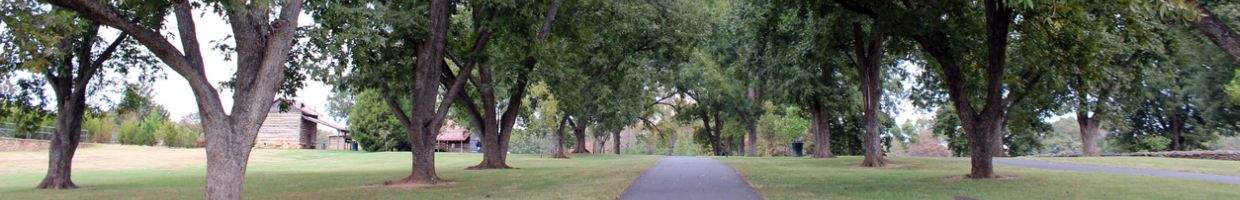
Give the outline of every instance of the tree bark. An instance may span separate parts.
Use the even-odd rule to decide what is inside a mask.
[[[1098,145],[1101,136],[1099,133],[1098,119],[1096,118],[1099,112],[1095,112],[1092,116],[1088,113],[1089,105],[1087,98],[1083,93],[1083,81],[1078,75],[1077,79],[1078,87],[1076,116],[1078,124],[1079,132],[1082,144],[1082,156],[1090,157],[1095,156],[1100,156],[1101,151]]]
[[[522,63],[524,67],[518,74],[515,82],[509,92],[508,104],[502,115],[497,117],[497,105],[494,95],[494,89],[490,87],[490,65],[484,65],[478,69],[481,76],[488,76],[483,78],[481,84],[488,85],[480,88],[483,98],[486,121],[490,134],[483,134],[483,160],[477,165],[467,168],[476,170],[487,169],[508,169],[513,168],[506,164],[506,160],[512,131],[528,86],[529,74],[537,64],[537,60],[532,57],[526,57]],[[550,33],[550,29],[557,15],[561,0],[554,0],[549,7],[542,24],[534,39],[535,44],[544,42]],[[530,47],[526,46],[527,51],[532,51]]]
[[[1080,128],[1080,135],[1082,143],[1082,156],[1090,157],[1095,156],[1100,156],[1101,151],[1098,143],[1101,135],[1099,133],[1098,120],[1090,117],[1078,117],[1078,124]],[[1078,116],[1082,116],[1079,113]]]
[[[743,147],[745,156],[749,156],[751,157],[758,156],[757,145],[758,134],[757,131],[757,120],[761,116],[750,116],[751,120],[747,120],[746,127],[746,134]],[[751,103],[757,104],[761,104],[758,98],[758,93],[753,87],[749,87],[747,91],[747,95],[748,99]]]
[[[887,162],[884,157],[879,130],[878,115],[879,106],[882,90],[881,85],[880,68],[883,52],[883,34],[875,25],[871,31],[871,35],[868,41],[864,38],[862,27],[860,23],[853,23],[854,45],[854,53],[860,79],[863,104],[863,122],[865,126],[865,133],[863,143],[865,153],[862,167],[885,167]]]
[[[78,145],[80,143],[81,129],[85,108],[85,91],[81,90],[73,91],[57,88],[57,112],[56,125],[53,136],[51,139],[49,149],[49,163],[47,173],[45,177],[37,187],[41,189],[73,189],[79,187],[71,180],[72,160]],[[61,84],[53,84],[55,87],[66,87],[64,86],[55,86]],[[68,94],[61,92],[63,91],[68,92]]]
[[[435,185],[441,180],[436,175],[434,153],[435,139],[438,134],[444,118],[455,96],[455,92],[459,91],[465,79],[457,80],[444,96],[443,102],[438,110],[435,105],[439,99],[439,83],[441,79],[446,49],[447,31],[449,25],[450,9],[453,5],[450,0],[433,0],[429,8],[427,28],[428,36],[418,49],[414,75],[413,90],[410,98],[412,102],[410,112],[406,112],[400,103],[394,98],[393,91],[384,91],[387,103],[393,114],[403,124],[411,147],[411,174],[401,180],[384,182],[389,185]]]
[[[564,129],[566,124],[570,123],[569,118],[566,114],[562,119],[556,130],[554,137],[555,143],[552,153],[551,158],[561,158],[565,159],[569,158],[564,152]]]
[[[1177,110],[1178,111],[1173,111],[1170,122],[1171,143],[1169,144],[1170,150],[1175,151],[1182,151],[1186,149],[1183,139],[1183,134],[1185,126],[1185,116]]]
[[[829,125],[828,125],[827,121],[829,117],[824,110],[823,105],[818,100],[811,100],[809,110],[811,117],[811,128],[810,130],[813,135],[813,141],[815,145],[814,151],[812,153],[812,158],[830,158],[834,157],[831,150]]]
[[[1216,17],[1215,14],[1204,5],[1204,1],[1198,1],[1194,7],[1198,13],[1198,19],[1193,22],[1193,26],[1213,43],[1222,49],[1235,61],[1240,62],[1240,36],[1224,22]]]
[[[189,1],[176,2],[173,9],[181,44],[180,48],[173,45],[155,29],[138,24],[114,8],[96,1],[86,0],[48,0],[52,4],[72,10],[95,22],[116,28],[126,35],[132,36],[171,69],[187,80],[195,96],[207,140],[207,177],[204,199],[240,199],[243,188],[245,166],[258,129],[267,114],[277,90],[284,78],[284,65],[287,60],[293,39],[293,35],[302,4],[301,0],[290,0],[283,3],[277,19],[268,23],[274,4],[256,3],[237,5],[224,9],[234,33],[238,57],[232,109],[230,113],[224,111],[218,92],[206,78],[191,11],[192,7]]]
[[[619,131],[615,131],[617,132],[613,132],[612,137],[613,141],[613,145],[614,153],[618,155],[621,154],[621,138],[620,140],[621,132]]]
[[[73,189],[79,187],[71,180],[72,170],[72,160],[81,139],[81,129],[86,107],[85,102],[88,84],[106,60],[110,59],[123,41],[128,37],[123,32],[92,60],[93,47],[99,28],[99,24],[92,24],[88,30],[80,37],[75,47],[77,59],[76,68],[68,59],[72,54],[66,56],[65,62],[61,63],[56,67],[50,68],[45,71],[45,77],[53,89],[56,96],[57,113],[56,124],[49,146],[49,164],[46,176],[37,187],[41,189]],[[74,43],[66,37],[65,42],[62,46],[69,47]]]
[[[668,133],[668,142],[667,147],[668,145],[668,152],[665,154],[668,156],[676,155],[675,154],[676,145],[679,134],[679,130],[673,130],[672,132]]]
[[[589,122],[583,119],[584,120],[579,120],[574,124],[573,133],[576,141],[574,149],[571,153],[576,154],[589,154],[590,152],[586,146],[586,129]]]

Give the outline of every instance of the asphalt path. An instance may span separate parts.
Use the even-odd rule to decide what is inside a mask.
[[[668,156],[664,158],[655,166],[645,172],[631,184],[621,196],[621,200],[659,200],[664,199],[687,200],[740,200],[763,199],[761,195],[750,186],[743,177],[730,167],[714,159],[694,157]]]
[[[1211,174],[1166,170],[1154,169],[1136,168],[1118,167],[1095,165],[1081,164],[1063,163],[1033,160],[1021,159],[1012,159],[998,158],[994,160],[996,164],[1019,167],[1069,171],[1119,174],[1125,175],[1144,176],[1150,176],[1183,179],[1223,183],[1234,184],[1240,184],[1240,176],[1232,176]]]

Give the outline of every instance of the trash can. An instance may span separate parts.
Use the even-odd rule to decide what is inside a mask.
[[[803,156],[804,143],[803,142],[798,140],[793,142],[791,148],[793,152],[796,157],[800,157]]]

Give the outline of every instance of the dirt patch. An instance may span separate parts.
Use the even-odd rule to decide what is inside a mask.
[[[0,152],[19,151],[33,151],[46,150],[50,145],[50,141],[46,140],[25,139],[15,138],[0,137]],[[82,143],[78,145],[80,148],[87,147],[91,146],[91,143]]]
[[[105,144],[95,144],[88,147],[79,148],[75,154],[73,165],[74,170],[122,170],[145,169],[174,170],[198,167],[205,168],[206,164],[206,154],[204,148],[174,148],[126,145]],[[46,149],[39,151],[24,151],[0,152],[0,174],[39,171],[45,171],[48,163],[48,153]],[[251,153],[250,164],[277,162],[286,159],[276,156],[276,151],[256,149]]]
[[[943,180],[949,182],[958,182],[962,181],[981,180],[999,180],[1003,181],[1010,180],[1018,180],[1022,177],[1012,174],[995,174],[995,178],[985,179],[976,179],[968,178],[967,175],[957,175],[945,177],[944,176]]]

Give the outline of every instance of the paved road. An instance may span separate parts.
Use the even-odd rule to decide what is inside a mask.
[[[1020,159],[1010,159],[998,158],[993,161],[998,164],[1012,166],[1043,169],[1073,171],[1084,172],[1095,172],[1116,174],[1150,176],[1174,178],[1196,180],[1213,182],[1235,184],[1240,184],[1240,176],[1233,176],[1186,172],[1166,170],[1117,167],[1094,165],[1065,163]]]
[[[664,157],[658,164],[645,172],[629,186],[627,190],[621,195],[620,200],[651,200],[660,199],[693,200],[697,199],[710,200],[737,200],[764,199],[733,169],[715,159],[691,157]]]

